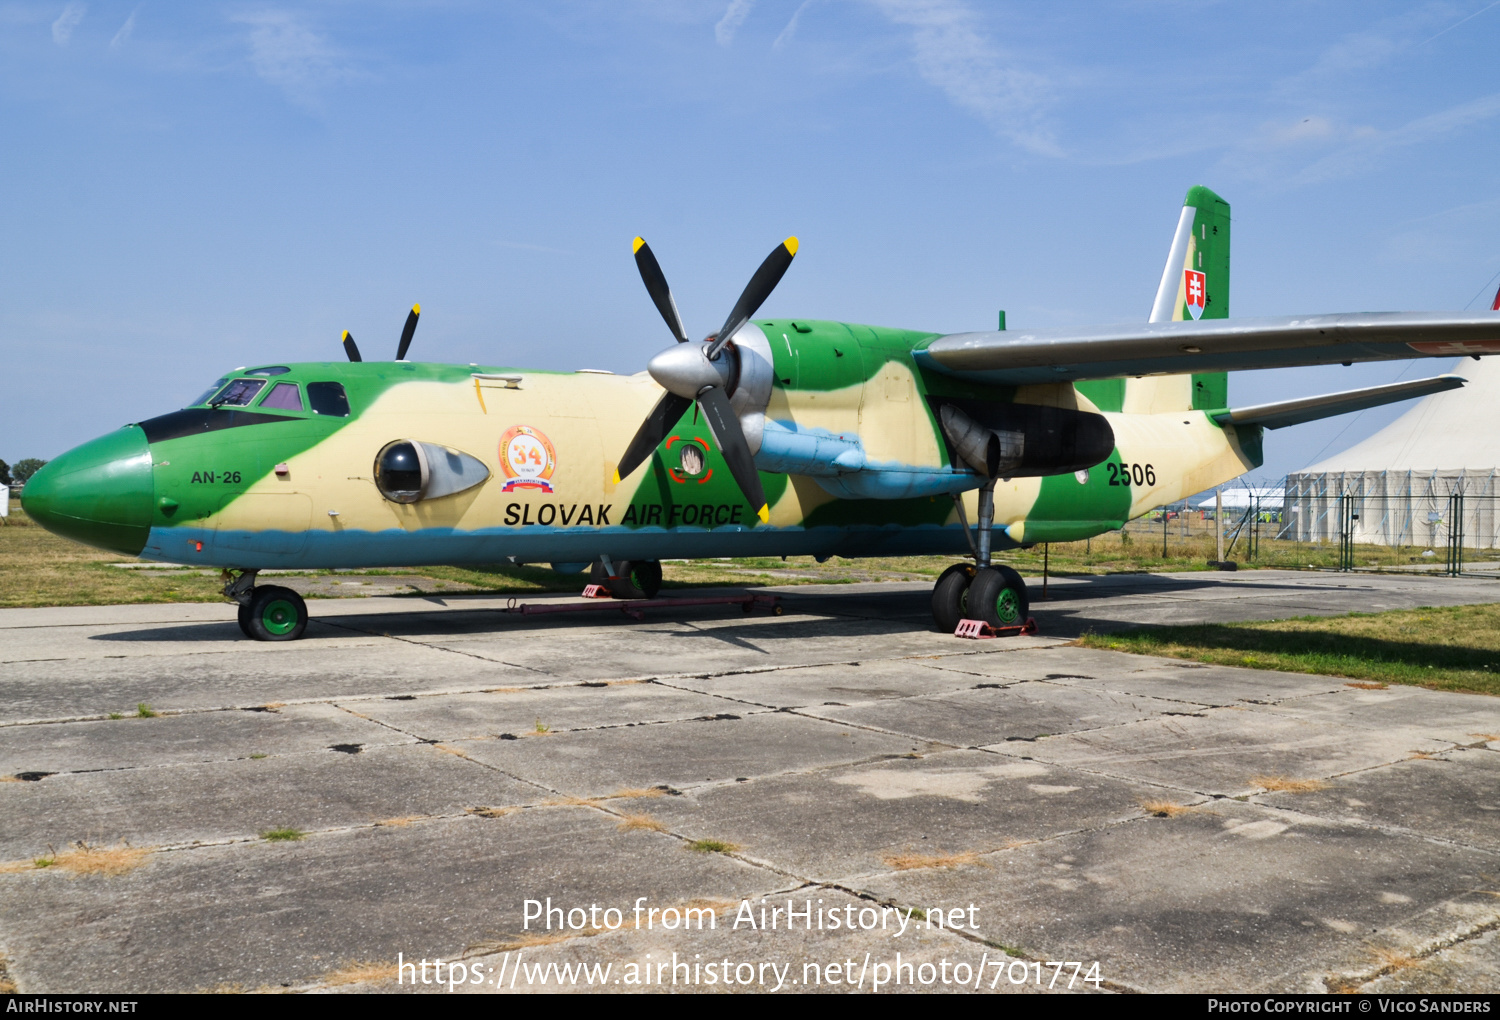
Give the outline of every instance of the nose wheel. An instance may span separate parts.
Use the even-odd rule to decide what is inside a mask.
[[[254,584],[255,571],[245,571],[225,583],[225,595],[238,602],[238,623],[242,632],[251,639],[263,641],[287,641],[299,639],[306,629],[308,618],[306,603],[298,593],[286,587],[273,585],[259,586]]]

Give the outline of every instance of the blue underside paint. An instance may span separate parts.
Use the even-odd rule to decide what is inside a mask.
[[[860,437],[853,433],[833,433],[825,429],[800,426],[794,422],[767,419],[764,424],[760,451],[755,455],[756,466],[762,471],[810,476],[830,494],[843,499],[900,499],[955,494],[980,487],[984,480],[968,469],[958,470],[946,465],[931,467],[867,460]]]
[[[789,528],[621,528],[495,528],[467,531],[452,529],[316,532],[224,532],[195,527],[153,528],[141,558],[172,563],[251,569],[310,569],[501,563],[511,559],[519,563],[589,563],[605,554],[614,559],[710,558],[797,555],[860,557],[876,556],[966,554],[969,549],[962,527],[955,525]],[[994,535],[996,550],[1014,548],[1016,544],[997,529]]]

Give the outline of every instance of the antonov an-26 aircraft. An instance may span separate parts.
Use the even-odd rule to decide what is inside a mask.
[[[1213,191],[1189,190],[1148,322],[1139,325],[940,334],[819,320],[754,318],[796,254],[796,238],[786,240],[763,262],[718,333],[691,341],[656,258],[639,237],[634,254],[647,290],[676,341],[634,376],[405,361],[419,309],[411,310],[394,362],[365,362],[346,333],[347,362],[268,364],[229,371],[187,408],[130,424],[52,460],[24,486],[25,511],[53,533],[146,559],[223,568],[245,634],[261,640],[295,640],[307,626],[306,604],[286,587],[255,584],[259,569],[549,562],[561,572],[592,570],[617,598],[653,596],[661,581],[660,558],[949,554],[969,558],[941,575],[931,598],[935,622],[947,632],[965,618],[1004,628],[1025,621],[1029,603],[1022,578],[990,557],[1005,549],[1093,536],[1261,465],[1263,431],[1463,385],[1452,375],[1250,407],[1230,406],[1226,373],[1233,370],[1500,353],[1500,313],[1366,313],[1230,320],[1230,209]]]

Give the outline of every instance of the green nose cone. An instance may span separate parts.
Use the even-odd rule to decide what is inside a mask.
[[[49,531],[86,544],[131,555],[139,555],[146,543],[149,532],[153,493],[152,462],[145,434],[138,426],[130,425],[80,446],[51,461],[28,480],[22,491],[22,505],[27,514]]]

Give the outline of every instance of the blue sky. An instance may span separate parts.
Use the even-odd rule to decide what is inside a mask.
[[[786,234],[801,238],[799,257],[764,312],[946,331],[989,328],[1002,307],[1013,327],[1144,320],[1186,187],[1205,183],[1234,204],[1233,315],[1486,307],[1500,263],[1500,81],[1493,72],[1500,7],[1485,0],[1421,3],[1011,3],[956,0],[669,0],[662,2],[225,4],[93,1],[0,4],[0,458],[47,457],[122,423],[181,406],[223,370],[247,363],[338,358],[340,330],[351,329],[368,357],[390,357],[409,303],[424,304],[415,358],[633,372],[670,339],[638,281],[628,245],[642,233],[662,260],[692,334],[715,329],[758,261]],[[1437,362],[1236,375],[1231,400],[1246,403],[1437,373]],[[1277,476],[1359,440],[1399,413],[1400,407],[1270,433],[1263,477]]]

